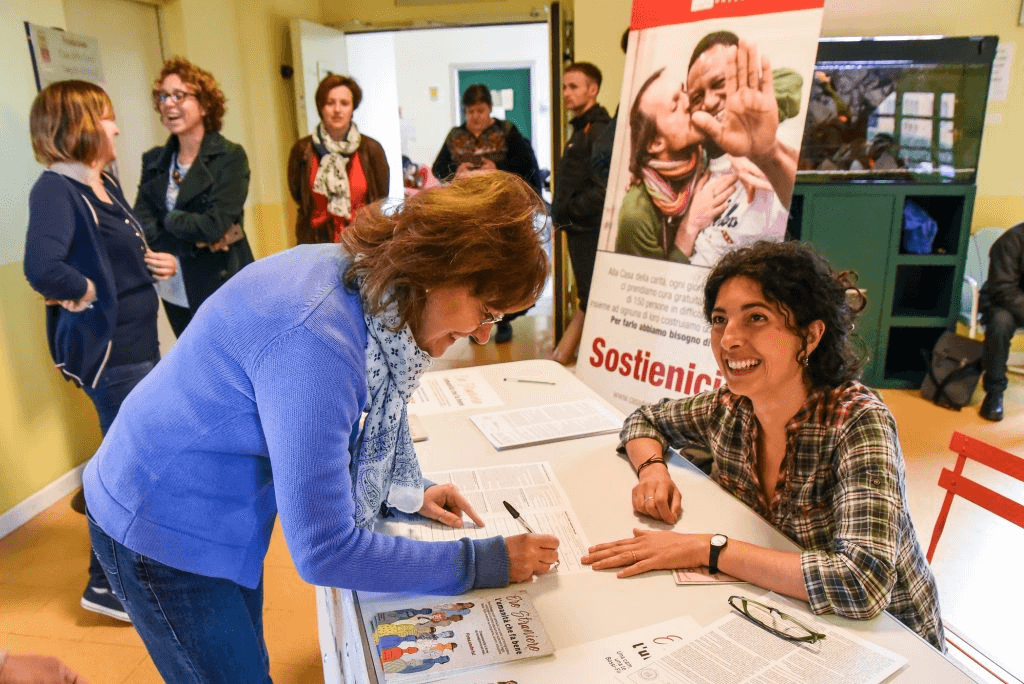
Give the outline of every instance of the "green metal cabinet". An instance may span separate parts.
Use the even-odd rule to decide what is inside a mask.
[[[917,387],[923,381],[927,367],[923,351],[928,353],[941,333],[954,328],[960,309],[960,294],[975,192],[974,185],[822,185],[798,184],[794,193],[789,228],[790,236],[814,243],[838,270],[855,270],[859,276],[858,286],[866,291],[868,306],[858,319],[856,333],[868,356],[862,380],[873,387]],[[917,203],[934,218],[939,226],[930,255],[907,254],[902,245],[903,209],[908,199]]]

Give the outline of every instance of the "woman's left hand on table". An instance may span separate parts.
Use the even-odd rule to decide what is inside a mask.
[[[614,568],[624,568],[617,573],[618,577],[629,577],[653,570],[698,567],[707,564],[710,551],[710,535],[684,534],[668,531],[657,531],[633,529],[634,537],[596,545],[588,548],[588,554],[582,557],[581,562],[598,570]]]
[[[147,250],[144,257],[148,269],[153,276],[159,280],[165,280],[175,275],[177,271],[177,260],[173,254]]]
[[[444,484],[442,485],[433,485],[424,492],[424,503],[419,511],[420,515],[440,522],[450,527],[459,528],[463,526],[463,514],[467,515],[479,527],[484,527],[484,522],[466,499],[453,484]]]

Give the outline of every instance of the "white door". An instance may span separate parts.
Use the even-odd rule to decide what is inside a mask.
[[[295,89],[298,135],[299,139],[310,134],[319,122],[319,115],[316,108],[315,96],[318,83],[331,72],[342,75],[347,75],[347,56],[345,34],[333,28],[303,20],[293,20],[290,25],[290,31],[294,72],[293,80]]]
[[[68,32],[92,37],[98,40],[107,91],[111,96],[121,134],[117,143],[119,176],[127,199],[134,204],[141,170],[141,157],[146,150],[164,143],[168,135],[152,105],[151,87],[163,64],[159,27],[156,7],[125,0],[65,0],[64,7]]]

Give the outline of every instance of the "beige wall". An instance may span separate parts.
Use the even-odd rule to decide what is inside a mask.
[[[1024,129],[1024,29],[1018,25],[1022,0],[988,0],[968,6],[958,0],[906,0],[898,4],[896,12],[891,0],[826,0],[822,34],[830,36],[854,35],[933,34],[956,35],[998,35],[1000,40],[1015,43],[1016,53],[1009,98],[1006,102],[992,104],[988,111],[1001,116],[1001,123],[991,122],[986,126],[979,165],[978,189],[972,226],[1011,226],[1024,220],[1024,173],[1020,172],[1022,146],[1020,131]],[[623,64],[618,48],[618,37],[629,16],[631,0],[590,0],[576,12],[576,58],[596,62],[605,72],[605,86],[602,90],[601,102],[612,112],[620,89]],[[612,65],[617,65],[618,74],[612,74]]]

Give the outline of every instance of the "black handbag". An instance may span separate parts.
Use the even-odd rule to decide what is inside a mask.
[[[927,374],[921,388],[922,396],[940,406],[958,411],[969,403],[979,381],[982,371],[983,342],[960,336],[953,332],[947,330],[939,338],[930,354],[925,350],[921,350],[926,362]]]

